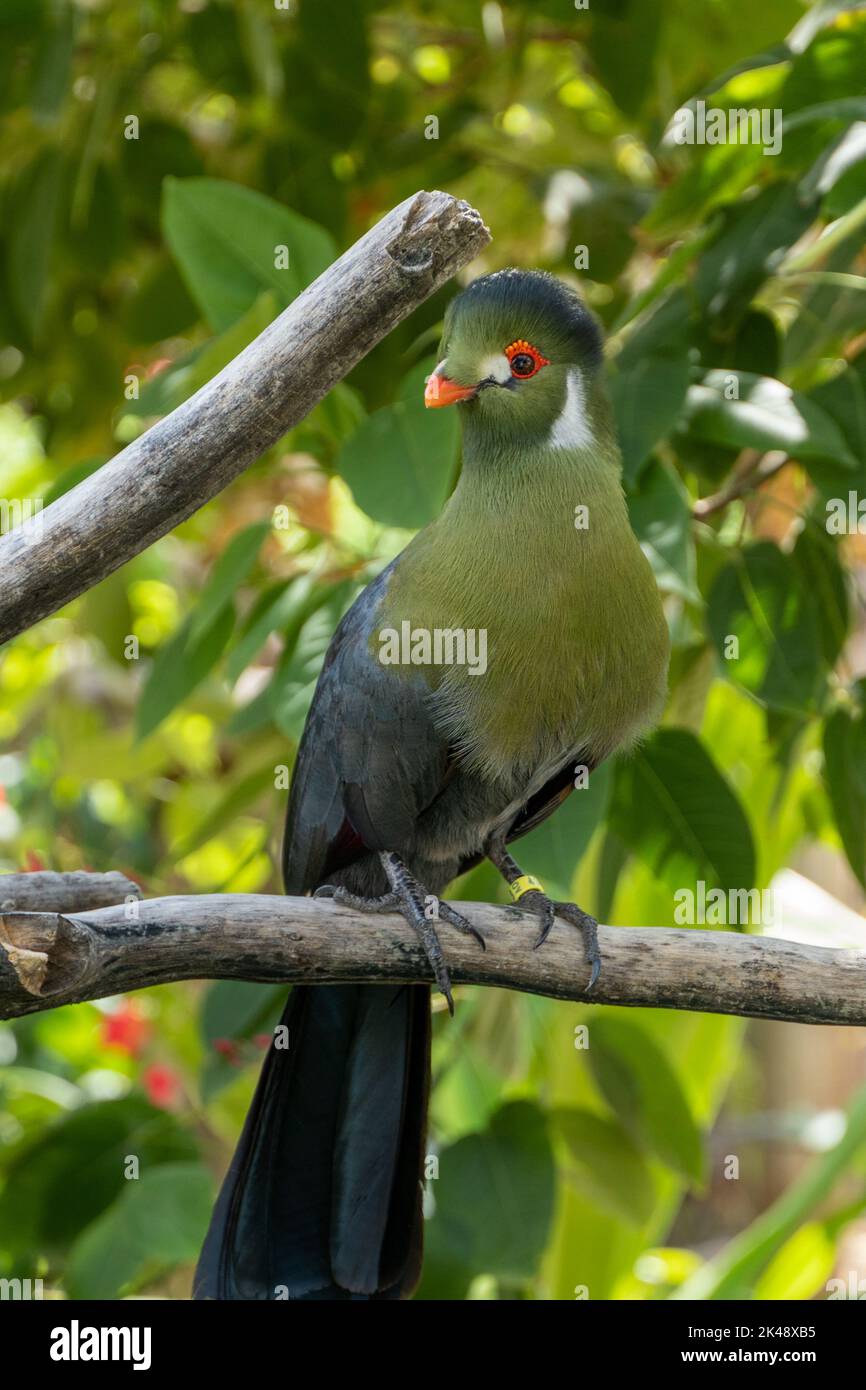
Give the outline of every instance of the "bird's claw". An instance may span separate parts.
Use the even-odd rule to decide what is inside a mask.
[[[564,902],[554,902],[554,913],[561,917],[579,930],[583,935],[585,950],[590,969],[590,978],[585,992],[590,994],[599,977],[601,969],[601,960],[598,936],[598,921],[574,903]]]
[[[471,935],[483,951],[486,951],[486,942],[481,932],[475,927],[461,914],[449,904],[439,900],[439,917],[447,921],[463,933]]]
[[[440,918],[460,931],[473,937],[482,949],[487,949],[483,936],[466,918],[447,903],[426,892],[397,855],[387,852],[379,854],[390,885],[390,891],[378,897],[360,897],[342,886],[323,885],[315,891],[314,897],[326,898],[362,913],[376,913],[397,910],[418,935],[439,988],[446,1000],[450,1014],[455,1013],[450,976],[434,924]],[[431,913],[428,906],[435,903],[435,910]]]
[[[323,885],[314,892],[313,897],[332,901],[337,904],[364,913],[384,913],[398,906],[397,894],[392,892],[386,894],[379,897],[364,897],[354,894],[343,886]]]
[[[554,901],[538,890],[531,890],[521,896],[518,911],[525,907],[541,919],[539,933],[533,947],[534,951],[543,945],[549,935],[556,917],[561,917],[582,932],[587,959],[590,966],[590,977],[585,993],[590,993],[598,980],[601,968],[601,960],[598,939],[598,922],[574,903]]]

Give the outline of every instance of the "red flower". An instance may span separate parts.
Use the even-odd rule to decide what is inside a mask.
[[[181,1097],[180,1079],[174,1069],[164,1064],[153,1064],[143,1069],[142,1080],[147,1096],[153,1105],[163,1109],[175,1108]]]
[[[102,1025],[102,1045],[118,1047],[132,1056],[139,1055],[151,1032],[150,1024],[133,1001],[124,1001],[119,1008],[103,1018]]]
[[[218,1038],[213,1041],[213,1047],[215,1051],[233,1065],[239,1065],[238,1051],[239,1051],[237,1042],[233,1039],[227,1038]]]
[[[28,850],[25,855],[24,872],[32,872],[43,871],[46,867],[44,862],[38,854],[32,850]]]

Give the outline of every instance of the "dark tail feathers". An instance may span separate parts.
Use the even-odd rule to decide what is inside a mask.
[[[286,1050],[271,1045],[240,1141],[218,1199],[197,1269],[194,1290],[195,1299],[391,1299],[409,1295],[420,1276],[422,1240],[421,1186],[429,1076],[430,994],[425,986],[340,985],[295,988],[281,1019],[290,1032]]]

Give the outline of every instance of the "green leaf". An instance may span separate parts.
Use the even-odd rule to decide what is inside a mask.
[[[270,528],[270,521],[254,523],[235,535],[216,564],[196,606],[175,635],[159,650],[140,698],[137,713],[138,738],[145,738],[206,677],[221,655],[233,630],[235,618],[234,599],[237,589],[249,574],[262,543]]]
[[[278,311],[277,298],[273,291],[266,291],[259,296],[248,310],[224,332],[199,348],[183,355],[144,384],[138,399],[124,403],[124,415],[147,418],[166,414],[177,407],[213,378],[271,323]]]
[[[696,585],[696,570],[690,499],[676,471],[666,463],[656,460],[651,462],[640,478],[637,489],[627,495],[631,524],[649,560],[660,588],[695,603],[702,601]]]
[[[739,370],[774,376],[778,373],[781,343],[778,326],[771,315],[758,309],[749,309],[740,321],[729,359],[721,359],[721,366],[728,360],[737,366]],[[712,360],[709,365],[720,365]]]
[[[352,491],[355,502],[370,517],[386,525],[408,528],[420,528],[438,515],[448,495],[455,475],[459,434],[456,412],[451,408],[429,411],[423,404],[424,382],[435,364],[431,362],[417,365],[402,382],[397,400],[366,417],[342,447],[335,466]]]
[[[792,561],[799,571],[801,589],[812,595],[817,615],[819,637],[824,661],[829,669],[834,666],[847,639],[850,608],[846,575],[840,562],[838,546],[825,530],[814,526],[806,526],[800,534],[791,554]]]
[[[265,789],[274,789],[274,766],[272,762],[231,784],[226,792],[198,823],[185,828],[183,839],[170,846],[173,861],[178,862],[199,848],[237,818]]]
[[[343,0],[317,0],[300,5],[296,21],[297,46],[289,53],[288,86],[291,96],[293,121],[305,129],[302,146],[310,142],[318,150],[321,143],[339,150],[345,150],[348,132],[356,142],[369,120],[370,57],[366,31],[369,6],[365,3],[346,5]],[[322,182],[321,157],[314,163],[316,182]],[[387,143],[382,140],[379,153],[380,158]]]
[[[800,66],[806,67],[802,75],[808,81],[809,89],[818,81],[827,81],[834,77],[838,79],[839,56],[837,44],[832,41],[839,37],[845,38],[845,32],[840,33],[835,24],[837,17],[859,7],[858,0],[822,0],[806,10],[786,37],[785,46],[787,53],[797,55],[798,59],[794,71],[800,77]],[[830,72],[825,74],[822,70],[827,64],[826,41],[829,37],[831,45],[829,53]]]
[[[610,391],[623,457],[623,475],[627,486],[634,483],[655,446],[672,428],[676,422],[686,397],[689,375],[688,360],[684,350],[679,356],[645,356],[625,370],[612,369],[610,377]]]
[[[845,364],[843,370],[829,380],[820,384],[810,394],[815,403],[831,417],[839,427],[854,458],[860,461],[857,475],[852,476],[847,466],[834,463],[822,464],[816,461],[810,463],[810,476],[824,497],[836,497],[847,494],[849,488],[859,486],[866,490],[866,354],[862,354],[853,363]]]
[[[834,1271],[836,1260],[836,1245],[824,1225],[817,1222],[811,1222],[800,1227],[788,1241],[780,1248],[756,1283],[754,1293],[755,1301],[808,1300],[826,1290],[826,1282]]]
[[[174,408],[211,380],[269,326],[278,313],[281,304],[274,290],[266,290],[259,295],[245,312],[223,332],[209,342],[191,358],[184,359],[185,370],[175,383],[175,395],[169,408]]]
[[[237,709],[225,725],[225,735],[234,738],[245,737],[262,729],[272,723],[271,708],[273,679],[246,704]]]
[[[595,831],[604,819],[612,785],[612,765],[606,762],[589,775],[586,787],[577,787],[544,823],[520,839],[519,857],[529,870],[550,883],[559,885],[566,891]]]
[[[664,1163],[697,1185],[704,1183],[705,1157],[700,1133],[677,1075],[666,1056],[646,1031],[636,1025],[604,1014],[591,1024],[589,1047],[586,1054],[594,1079],[623,1126],[639,1144],[649,1147]]]
[[[289,580],[280,582],[265,592],[266,602],[260,605],[258,599],[255,609],[242,634],[232,649],[227,665],[227,673],[230,681],[236,681],[242,672],[258,653],[272,632],[282,629],[289,621],[298,601],[293,581]]]
[[[166,1164],[125,1183],[125,1189],[112,1207],[82,1234],[71,1251],[66,1280],[67,1294],[74,1299],[110,1299],[119,1297],[125,1289],[133,1287],[142,1276],[153,1278],[178,1264],[196,1260],[209,1223],[212,1199],[212,1180],[200,1164]]]
[[[281,731],[297,741],[300,737],[325,655],[337,625],[354,591],[352,581],[344,581],[325,591],[325,596],[311,616],[307,618],[295,644],[287,650],[270,686],[270,703],[272,718]]]
[[[8,231],[7,254],[8,289],[11,302],[31,341],[38,342],[43,327],[49,299],[49,273],[55,245],[65,173],[62,156],[57,149],[47,149],[37,156],[18,181],[11,207],[7,207]]]
[[[208,987],[201,1013],[201,1031],[204,1042],[209,1048],[216,1040],[250,1038],[254,1033],[262,1031],[275,1009],[280,1012],[287,990],[285,985],[267,986],[255,982],[228,980],[221,980]]]
[[[601,921],[606,922],[611,919],[617,889],[622,872],[629,860],[629,850],[618,835],[614,833],[608,824],[605,828],[599,852],[596,876],[596,913]]]
[[[840,1178],[860,1156],[866,1143],[866,1090],[860,1089],[849,1108],[845,1132],[834,1148],[817,1160],[765,1211],[747,1228],[721,1249],[671,1296],[676,1300],[696,1301],[713,1300],[738,1301],[749,1297],[762,1273],[795,1232],[827,1198]]]
[[[866,123],[858,121],[831,143],[801,181],[800,186],[803,197],[823,196],[831,192],[841,180],[853,170],[861,168],[861,182],[866,169],[862,169],[866,156]]]
[[[238,643],[232,652],[228,665],[229,678],[235,680],[273,630],[283,634],[286,643],[281,664],[284,669],[290,660],[304,623],[333,596],[335,585],[320,582],[314,574],[305,573],[277,586],[276,595],[272,588],[270,601],[254,606]]]
[[[360,425],[366,414],[361,395],[343,382],[338,382],[296,428],[295,436],[298,440],[300,449],[307,446],[301,442],[311,436],[313,443],[310,452],[319,453],[322,439],[333,449],[340,447]]]
[[[197,1144],[172,1115],[155,1109],[141,1096],[130,1096],[123,1099],[87,1105],[41,1129],[17,1153],[6,1169],[4,1190],[0,1199],[0,1227],[3,1231],[4,1246],[32,1259],[34,1251],[63,1249],[118,1196],[124,1186],[123,1167],[125,1155],[136,1154],[143,1168],[197,1157]]]
[[[248,577],[263,542],[270,530],[270,521],[265,521],[252,524],[234,535],[215,565],[190,616],[189,640],[193,644],[197,643],[226,608],[232,604],[237,590]]]
[[[57,119],[67,95],[74,54],[77,16],[74,7],[65,5],[51,8],[41,18],[42,32],[34,57],[34,71],[30,102],[34,116],[39,124],[50,124]]]
[[[807,201],[794,183],[777,183],[762,189],[753,198],[740,201],[724,209],[721,219],[721,232],[700,258],[693,286],[700,304],[707,313],[717,317],[743,309],[760,285],[776,268],[789,248],[797,241],[814,219],[815,211],[813,202]]]
[[[866,713],[861,712],[857,718],[844,709],[838,709],[826,722],[824,732],[824,776],[835,822],[849,863],[858,880],[866,887],[866,775]]]
[[[783,123],[783,137],[790,135],[794,130],[813,124],[817,124],[833,120],[840,120],[848,122],[860,121],[866,118],[866,96],[850,96],[829,101],[817,103],[785,116]]]
[[[724,889],[752,887],[755,874],[755,853],[750,826],[740,802],[700,741],[686,729],[662,728],[635,753],[618,765],[609,822],[621,839],[659,875],[675,888],[700,879]]]
[[[853,164],[842,173],[834,183],[831,189],[824,195],[822,205],[824,214],[835,221],[839,219],[837,227],[847,215],[852,214],[856,217],[862,214],[863,203],[866,198],[866,159]],[[851,129],[859,129],[861,122]]]
[[[165,179],[162,212],[164,236],[203,315],[215,330],[221,333],[245,313],[263,290],[273,289],[280,304],[285,306],[334,261],[337,251],[331,235],[315,223],[287,209],[270,198],[237,184],[208,178]],[[288,267],[279,269],[275,263],[278,247],[288,246]]]
[[[824,682],[816,602],[799,566],[770,542],[761,542],[733,555],[729,564],[717,575],[708,599],[707,625],[726,673],[770,707],[795,712],[814,708]]]
[[[616,5],[599,8],[594,15],[589,37],[589,50],[603,84],[621,110],[633,118],[638,113],[654,83],[654,57],[662,27],[662,0],[621,0]]]
[[[198,310],[188,293],[176,265],[162,252],[143,273],[137,287],[124,306],[122,322],[126,332],[134,343],[152,344],[177,335],[197,321]]]
[[[760,144],[737,145],[727,144],[697,146],[690,154],[690,166],[662,190],[653,203],[642,224],[643,229],[654,236],[671,238],[676,234],[691,232],[714,207],[732,201],[754,183],[765,158]]]
[[[63,471],[46,491],[43,500],[43,506],[47,508],[52,503],[102,466],[107,462],[107,458],[103,455],[78,462]]]
[[[627,373],[637,368],[646,357],[660,357],[679,360],[688,346],[692,328],[692,309],[689,296],[678,281],[691,258],[697,255],[703,242],[696,238],[669,257],[648,289],[631,301],[616,324],[622,327],[622,346],[615,359],[616,370]]]
[[[238,1076],[238,1063],[215,1048],[215,1043],[225,1040],[235,1043],[247,1042],[257,1034],[271,1033],[278,1022],[287,994],[286,985],[270,986],[244,981],[225,980],[215,982],[207,990],[201,1015],[201,1032],[206,1051],[202,1068],[201,1085],[203,1099],[208,1102],[226,1085]]]
[[[197,641],[191,638],[191,620],[187,619],[180,628],[158,651],[140,697],[136,713],[136,729],[139,740],[147,737],[206,677],[219,659],[229,639],[234,626],[235,616],[233,607],[229,605],[224,608]]]
[[[486,1272],[512,1281],[533,1277],[546,1244],[553,1211],[554,1167],[545,1118],[538,1107],[524,1100],[504,1106],[492,1118],[485,1132],[468,1136],[441,1151],[440,1176],[434,1187],[436,1211],[428,1226],[432,1244],[475,1275]]]
[[[655,1207],[655,1187],[650,1170],[640,1149],[623,1126],[615,1120],[601,1116],[584,1109],[562,1109],[552,1111],[551,1120],[556,1132],[562,1136],[570,1158],[576,1167],[571,1180],[594,1202],[633,1225],[642,1225],[649,1221]]]
[[[810,398],[775,379],[744,372],[712,370],[701,381],[688,389],[682,429],[696,439],[737,448],[749,447],[765,450],[780,449],[799,459],[829,459],[854,469],[858,465],[835,421]]]

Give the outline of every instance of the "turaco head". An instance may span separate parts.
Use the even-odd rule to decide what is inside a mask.
[[[474,436],[483,433],[502,440],[564,448],[590,447],[598,426],[606,433],[607,410],[601,376],[603,351],[600,327],[577,293],[550,274],[508,268],[476,279],[452,302],[446,314],[439,361],[427,384],[424,401],[430,408],[460,403],[464,424]]]

